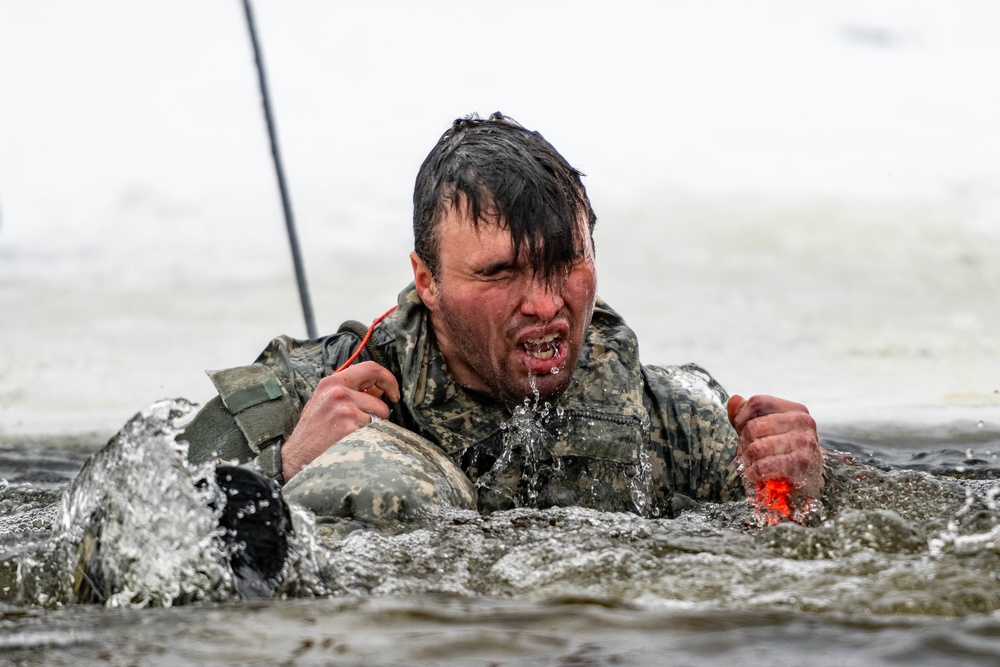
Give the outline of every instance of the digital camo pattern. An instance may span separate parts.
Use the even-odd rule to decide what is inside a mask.
[[[426,312],[412,284],[399,295],[399,309],[377,327],[359,362],[375,356],[399,379],[402,404],[390,404],[392,422],[430,441],[462,469],[477,488],[481,511],[521,506],[545,507],[570,505],[654,515],[668,515],[676,494],[700,500],[719,501],[742,497],[742,488],[735,468],[736,436],[726,417],[724,390],[701,368],[691,365],[676,367],[644,367],[639,363],[636,336],[612,309],[598,299],[592,323],[569,389],[555,404],[508,407],[459,387],[448,375]],[[360,340],[356,333],[340,333],[306,342],[277,337],[255,363],[267,365],[282,384],[284,400],[299,413],[321,379],[348,358]]]
[[[606,309],[598,307],[571,384],[555,405],[535,405],[530,401],[513,409],[482,397],[476,397],[457,386],[445,370],[444,360],[432,337],[426,311],[415,299],[400,309],[397,348],[400,352],[404,401],[423,431],[462,467],[479,488],[481,510],[490,511],[522,506],[583,506],[602,510],[647,513],[650,495],[646,429],[647,414],[642,402],[642,385],[633,333]]]
[[[653,425],[651,432],[651,461],[653,478],[660,481],[663,489],[670,489],[693,498],[723,501],[741,499],[745,496],[736,461],[737,434],[729,422],[726,407],[728,394],[704,369],[694,364],[679,366],[644,366],[643,371],[645,382],[644,402]]]
[[[513,412],[485,397],[475,396],[457,386],[447,373],[424,309],[414,290],[402,293],[397,318],[397,341],[403,401],[423,432],[457,462],[478,485],[481,509],[492,510],[521,506],[579,505],[604,510],[659,514],[668,513],[673,492],[704,500],[725,500],[742,496],[742,488],[735,468],[736,436],[726,417],[724,390],[703,370],[695,366],[644,369],[638,361],[638,344],[634,333],[611,308],[599,300],[573,379],[565,394],[552,406],[518,406]]]
[[[463,509],[477,509],[476,490],[464,473],[430,442],[391,422],[377,421],[358,430],[335,444],[295,476],[284,488],[285,497],[302,505],[322,517],[352,518],[374,523],[421,518],[431,508],[448,507]]]

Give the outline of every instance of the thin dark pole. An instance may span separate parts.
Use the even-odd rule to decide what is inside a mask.
[[[273,117],[271,109],[263,59],[257,37],[250,0],[242,0],[253,47],[262,98],[262,102],[283,209],[296,277],[308,336],[312,339],[316,337],[316,328],[307,285],[289,197],[280,156]]]

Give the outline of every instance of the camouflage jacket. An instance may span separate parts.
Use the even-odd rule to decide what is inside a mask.
[[[640,365],[636,336],[616,312],[598,298],[589,332],[568,390],[552,405],[532,405],[530,401],[512,411],[488,397],[464,390],[448,375],[424,306],[412,285],[400,294],[398,310],[377,326],[357,361],[372,359],[389,369],[399,381],[402,401],[390,405],[391,421],[433,442],[463,470],[478,487],[480,508],[487,511],[518,506],[576,505],[655,516],[669,514],[680,498],[720,501],[742,497],[743,492],[735,466],[736,436],[726,417],[725,392],[706,371],[695,365],[661,367]],[[334,335],[307,341],[276,337],[251,366],[208,372],[219,392],[188,427],[189,457],[196,462],[216,458],[255,461],[265,473],[280,479],[280,448],[319,381],[351,356],[368,327],[349,321]]]

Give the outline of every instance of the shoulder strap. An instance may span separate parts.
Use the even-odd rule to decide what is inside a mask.
[[[350,333],[356,336],[359,340],[363,340],[368,331],[369,326],[355,320],[349,320],[340,325],[337,333]],[[375,338],[373,335],[368,341],[365,347],[365,351],[373,361],[384,367],[389,367],[388,360],[375,342]]]

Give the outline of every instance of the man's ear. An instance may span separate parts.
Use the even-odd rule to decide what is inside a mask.
[[[437,295],[436,284],[427,266],[414,250],[410,255],[416,289],[421,299],[431,312],[437,312]]]

